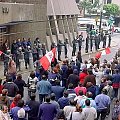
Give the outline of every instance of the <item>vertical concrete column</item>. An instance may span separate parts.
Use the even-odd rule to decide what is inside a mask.
[[[60,34],[63,34],[63,37],[65,41],[65,32],[63,23],[62,16],[60,14],[58,17],[57,15],[57,20],[59,31]]]
[[[68,23],[67,18],[67,16],[62,16],[63,18],[63,22],[65,31],[68,35],[69,43],[72,44],[71,41],[70,32]]]
[[[74,28],[74,32],[78,33],[77,28],[77,16],[75,15],[70,16],[72,17],[73,26]]]
[[[67,15],[68,25],[69,23],[70,32],[72,33],[73,39],[75,37],[74,33],[74,29],[72,21],[70,14],[68,17]]]

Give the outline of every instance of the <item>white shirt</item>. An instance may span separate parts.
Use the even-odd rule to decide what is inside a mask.
[[[97,118],[97,112],[95,108],[91,107],[85,107],[87,108],[83,108],[83,112],[85,116],[85,120],[93,120]]]
[[[72,115],[72,120],[86,120],[84,119],[85,117],[83,112],[79,113],[81,112],[73,112]],[[70,120],[69,118],[68,120]],[[71,114],[70,115],[71,117]]]

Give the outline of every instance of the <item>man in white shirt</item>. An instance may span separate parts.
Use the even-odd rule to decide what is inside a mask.
[[[96,109],[90,106],[90,100],[88,98],[85,102],[86,106],[87,107],[83,108],[83,112],[85,116],[85,120],[95,120],[97,117],[97,113]]]

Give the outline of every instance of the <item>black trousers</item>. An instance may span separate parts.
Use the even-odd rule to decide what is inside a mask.
[[[39,100],[41,105],[44,100],[45,102],[45,97],[49,94],[39,94]]]
[[[99,120],[99,116],[101,115],[100,120],[105,120],[105,118],[108,112],[108,109],[103,109],[101,110],[97,110],[97,120]]]

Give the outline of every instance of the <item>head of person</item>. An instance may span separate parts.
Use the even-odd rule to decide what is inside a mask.
[[[33,94],[31,96],[30,94],[30,99],[33,101],[35,101],[36,96],[37,95]]]
[[[63,110],[59,110],[56,115],[57,120],[65,120],[64,110],[63,112]]]
[[[58,72],[58,70],[55,66],[53,69],[53,73],[57,74]]]
[[[107,95],[107,91],[104,87],[102,90],[102,94],[103,94]]]
[[[7,89],[3,89],[2,92],[2,96],[7,96],[8,92],[8,90]]]
[[[17,104],[18,107],[22,108],[24,105],[24,100],[20,99]]]
[[[20,74],[17,75],[17,80],[22,80],[22,75]]]
[[[12,82],[13,80],[12,76],[11,75],[7,75],[6,78],[7,82]]]
[[[66,99],[68,96],[68,91],[64,91],[63,94],[63,95]]]
[[[22,95],[18,94],[14,97],[14,101],[17,102],[20,100],[21,100],[21,96]]]
[[[78,75],[78,71],[79,70],[75,69],[73,70],[73,74]]]
[[[56,85],[60,86],[60,80],[56,80]]]
[[[3,105],[2,108],[3,113],[8,113],[8,107],[5,105]]]
[[[30,74],[30,76],[33,80],[35,77],[35,72],[33,70]]]
[[[92,69],[89,68],[88,70],[88,74],[91,75],[93,74]]]
[[[84,95],[82,90],[79,90],[78,95],[79,93],[79,97],[80,96]]]
[[[93,94],[91,92],[87,92],[86,95],[88,98],[92,98]]]
[[[50,101],[50,96],[49,95],[45,97],[45,102],[49,103]]]
[[[60,66],[61,65],[57,64],[56,67],[59,71],[60,70]]]
[[[85,105],[88,106],[90,106],[90,100],[88,99],[85,100]]]
[[[63,65],[67,65],[67,63],[65,59],[63,62]]]
[[[83,86],[81,82],[79,82],[78,85],[80,87],[82,87]]]
[[[76,101],[73,100],[75,99],[70,99],[70,104],[71,106],[75,106],[76,105]]]
[[[81,113],[82,112],[82,108],[78,103],[76,106],[76,112],[80,112]]]
[[[118,74],[119,72],[119,70],[117,69],[115,69],[115,73]]]
[[[92,85],[93,87],[93,83],[91,82],[87,82],[86,87],[87,88],[91,87]]]
[[[51,93],[50,97],[52,101],[53,100],[54,101],[56,97],[54,93]]]
[[[107,69],[105,73],[108,75],[110,74],[110,69]]]
[[[74,89],[74,87],[72,83],[69,83],[68,88],[69,89]]]
[[[42,80],[46,80],[47,79],[46,75],[42,75]]]
[[[118,98],[114,98],[113,101],[114,106],[115,105],[119,105],[120,104],[120,100],[119,102]]]

